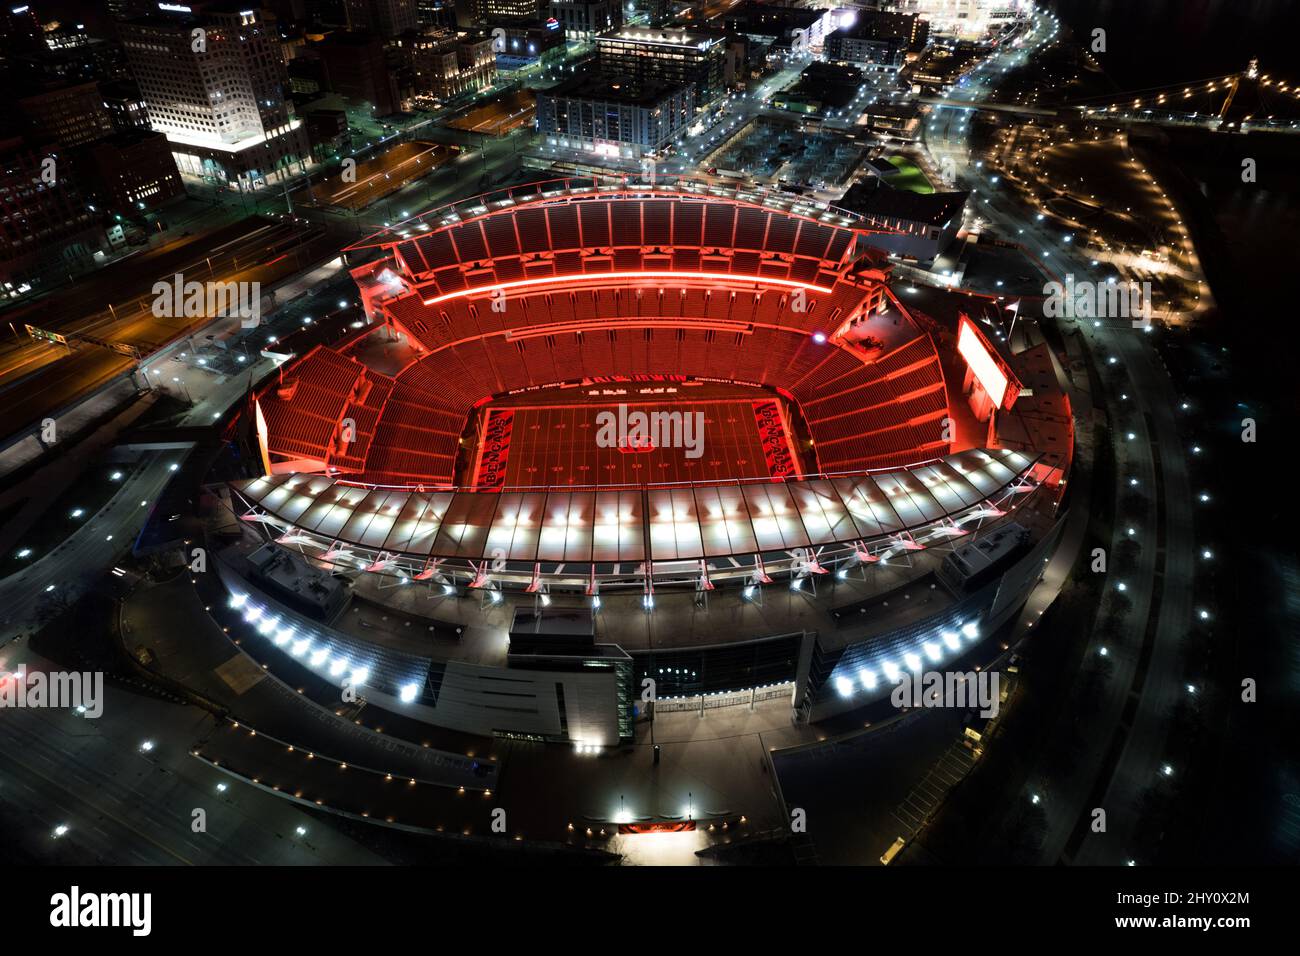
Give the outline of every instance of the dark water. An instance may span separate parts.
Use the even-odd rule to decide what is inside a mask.
[[[1080,40],[1089,37],[1096,26],[1106,29],[1107,51],[1096,58],[1120,87],[1126,90],[1223,75],[1241,70],[1252,57],[1259,57],[1262,72],[1300,80],[1295,44],[1296,29],[1300,24],[1300,0],[1058,0],[1050,4]]]
[[[1175,132],[1155,146],[1191,185],[1196,209],[1187,209],[1202,227],[1198,242],[1216,298],[1227,312],[1250,317],[1253,325],[1268,314],[1270,304],[1289,299],[1294,272],[1294,249],[1300,217],[1300,134],[1237,135]],[[1258,58],[1260,72],[1291,83],[1300,82],[1300,57],[1296,53],[1296,39],[1300,34],[1300,0],[1056,0],[1052,5],[1076,41],[1087,42],[1094,28],[1106,29],[1106,52],[1095,56],[1118,90],[1134,91],[1240,72],[1251,58]],[[1257,161],[1258,177],[1254,183],[1241,182],[1241,162],[1248,157]]]

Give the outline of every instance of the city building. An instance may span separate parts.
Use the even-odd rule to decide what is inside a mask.
[[[346,111],[339,109],[317,108],[306,111],[304,118],[314,157],[321,161],[346,148],[351,144]]]
[[[694,92],[691,86],[680,86],[652,80],[641,82],[632,79],[601,76],[579,76],[548,90],[538,91],[537,108],[538,131],[546,145],[563,150],[578,150],[612,158],[637,159],[658,155],[690,124],[693,113]]]
[[[899,40],[907,51],[918,52],[928,44],[930,30],[929,23],[916,12],[907,13],[895,11],[858,9],[841,15],[838,32],[850,37],[873,40]]]
[[[15,295],[44,280],[64,281],[73,265],[86,261],[100,244],[102,233],[98,228],[99,216],[87,201],[69,155],[55,143],[39,144],[18,136],[0,140],[0,281],[6,295]]]
[[[906,65],[900,73],[901,77],[922,91],[937,91],[952,85],[981,62],[981,52],[974,44],[961,42],[954,45],[931,44],[917,60]]]
[[[926,194],[890,187],[874,176],[865,181],[854,184],[836,204],[878,227],[892,231],[868,234],[864,240],[868,245],[894,255],[923,264],[930,264],[950,246],[961,227],[964,207],[970,193],[964,191]]]
[[[95,22],[100,19],[93,10],[85,10],[86,22],[81,22],[82,13],[79,9],[77,21],[49,18],[43,24],[34,5],[0,7],[0,65],[24,84],[73,85],[94,80],[115,80],[127,77],[125,58],[120,44],[109,38],[111,29],[107,24]],[[57,4],[43,5],[40,12],[49,13]],[[96,33],[92,26],[100,30],[103,35]]]
[[[694,87],[695,109],[702,109],[723,93],[730,81],[726,71],[726,35],[711,31],[624,26],[597,36],[599,70],[604,76],[627,77],[640,84],[658,80],[671,85]]]
[[[150,12],[156,5],[142,0],[105,0],[105,6],[109,14],[115,19],[122,20],[144,15]]]
[[[114,130],[113,123],[97,84],[92,81],[47,89],[20,96],[17,100],[17,107],[31,126],[45,136],[51,137],[66,147],[78,146],[110,135]]]
[[[496,23],[500,21],[534,21],[545,17],[546,0],[474,0],[475,18],[482,23]]]
[[[401,107],[399,88],[384,40],[378,34],[367,31],[338,31],[328,35],[323,42],[313,46],[313,51],[320,57],[328,89],[345,97],[357,105],[369,107],[374,116],[385,116],[398,112]]]
[[[7,59],[26,54],[39,54],[48,49],[44,41],[43,28],[35,10],[29,5],[13,6],[7,4],[0,8],[0,23],[3,27],[0,31],[0,52]]]
[[[348,0],[306,0],[307,10],[307,18],[313,25],[323,28],[336,28],[347,29],[349,24]]]
[[[118,30],[148,109],[151,128],[167,135],[182,174],[253,190],[304,172],[309,149],[306,133],[288,98],[289,80],[279,52],[275,21],[238,3],[221,2],[160,13],[122,23]]]
[[[848,62],[863,66],[870,72],[896,72],[903,66],[905,58],[905,47],[901,40],[894,38],[881,39],[855,34],[851,28],[834,31],[827,39],[823,50],[828,61]]]
[[[122,45],[116,41],[83,35],[84,42],[43,49],[37,53],[15,57],[12,62],[14,69],[33,81],[48,83],[75,83],[95,80],[110,81],[130,79],[130,71]]]
[[[405,31],[414,29],[419,25],[416,0],[346,0],[347,25],[351,31],[369,31],[385,38],[395,37]]]
[[[434,28],[422,33],[408,32],[396,41],[403,65],[410,75],[413,94],[417,101],[427,99],[445,102],[455,97],[486,88],[494,82],[496,74],[496,59],[492,37],[476,33],[457,33],[441,28]]]
[[[288,31],[282,28],[280,32],[279,47],[282,58],[286,64],[290,63],[299,56],[303,55],[308,51],[313,40],[307,31],[303,29],[295,29]]]
[[[898,13],[915,15],[928,23],[931,34],[965,40],[980,40],[994,34],[1029,14],[1033,7],[1032,0],[896,0]]]
[[[277,19],[281,24],[301,22],[309,18],[309,0],[260,0],[260,6],[274,14]]]
[[[814,61],[802,71],[799,81],[790,88],[773,94],[771,104],[774,108],[809,114],[823,115],[829,111],[846,108],[858,94],[863,82],[863,72],[854,66]]]
[[[561,60],[567,48],[565,36],[558,21],[549,18],[545,21],[504,19],[489,21],[498,70],[515,70],[540,62],[549,63]]]
[[[897,102],[881,97],[878,102],[870,104],[866,107],[866,122],[871,131],[881,136],[908,142],[916,141],[919,133],[921,120],[920,107],[914,102]]]
[[[771,53],[801,54],[820,50],[827,35],[835,30],[840,21],[836,11],[789,6],[775,6],[748,0],[726,11],[721,18],[728,32],[742,34],[757,42],[769,44]]]
[[[416,0],[416,12],[417,26],[422,27],[431,26],[455,30],[458,24],[454,0]]]
[[[620,0],[551,0],[549,7],[549,16],[558,22],[567,40],[584,41],[592,39],[595,35],[621,26],[623,22],[623,8]]]
[[[97,204],[109,212],[133,213],[154,209],[186,194],[165,134],[145,129],[135,129],[116,133],[86,147],[84,175],[88,189]]]
[[[147,106],[137,85],[132,81],[120,81],[100,85],[100,92],[104,107],[107,111],[114,129],[118,131],[150,128]]]
[[[309,101],[327,90],[329,85],[321,55],[314,45],[292,58],[288,63],[286,69],[290,84],[290,92],[297,102]]]

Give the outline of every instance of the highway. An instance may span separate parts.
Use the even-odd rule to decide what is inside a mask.
[[[133,349],[145,356],[211,322],[211,316],[155,316],[153,283],[181,274],[183,281],[260,282],[266,288],[327,254],[332,247],[324,231],[316,225],[303,230],[301,223],[250,218],[235,226],[218,229],[196,241],[116,264],[87,286],[66,291],[11,313],[10,321],[19,331],[0,353],[0,398],[5,402],[0,427],[6,435],[14,435],[134,367]],[[33,341],[17,325],[21,323],[36,325],[69,337],[69,346]]]
[[[329,203],[355,212],[396,191],[454,158],[440,145],[421,142],[405,142],[398,144],[382,155],[357,164],[352,181],[345,181],[341,171],[314,185],[311,190],[321,203]]]

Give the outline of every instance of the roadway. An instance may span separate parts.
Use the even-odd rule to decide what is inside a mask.
[[[28,864],[240,865],[383,864],[383,860],[294,805],[251,787],[237,786],[223,774],[189,755],[195,740],[210,732],[213,718],[204,711],[106,680],[103,687],[103,716],[92,720],[69,708],[7,708],[0,712],[0,810],[6,838],[0,858]],[[22,663],[31,670],[62,668],[26,648],[6,647],[6,668]],[[203,810],[205,830],[194,831],[195,810]],[[55,827],[68,828],[56,838]]]
[[[1046,808],[1049,829],[1041,849],[1042,863],[1118,864],[1127,862],[1140,817],[1142,799],[1163,775],[1165,744],[1173,709],[1188,692],[1182,668],[1183,643],[1193,624],[1194,568],[1197,554],[1193,531],[1194,507],[1187,447],[1178,417],[1181,401],[1148,336],[1125,319],[1114,318],[1075,326],[1101,375],[1106,394],[1093,397],[1109,408],[1112,422],[1126,421],[1124,428],[1113,432],[1117,465],[1115,500],[1120,500],[1137,488],[1145,497],[1143,517],[1117,521],[1107,551],[1113,564],[1125,540],[1136,538],[1141,549],[1133,572],[1122,582],[1114,572],[1108,576],[1109,592],[1121,591],[1132,604],[1122,620],[1120,641],[1095,635],[1084,653],[1093,660],[1104,653],[1111,663],[1104,701],[1091,725],[1092,744],[1075,779],[1093,783],[1049,795]],[[924,128],[924,143],[943,169],[976,189],[978,213],[1023,243],[1057,273],[1100,282],[1109,278],[1044,216],[1024,208],[995,188],[995,182],[971,159],[965,106],[958,110],[936,109]],[[989,93],[1006,68],[1014,68],[1055,37],[1055,22],[1039,13],[1023,47],[1002,51],[976,70],[960,96],[973,102]],[[1097,834],[1081,829],[1094,805],[1108,809],[1108,832]]]
[[[357,211],[409,184],[454,158],[442,145],[416,141],[399,143],[384,154],[357,164],[351,179],[345,181],[342,171],[331,175],[313,186],[311,191],[319,203],[328,203],[352,211]]]
[[[189,755],[194,742],[212,730],[212,718],[208,713],[113,682],[105,682],[105,717],[92,721],[66,710],[6,708],[0,714],[0,816],[5,822],[4,859],[33,863],[219,864],[223,865],[372,864],[385,862],[290,803],[255,788],[235,786],[232,779]],[[121,486],[108,502],[55,550],[0,582],[0,670],[68,668],[67,661],[56,665],[29,646],[49,603],[71,607],[125,558],[168,482],[189,451],[146,452],[121,468]],[[207,424],[246,392],[244,376],[217,376],[191,369],[196,378],[181,390],[194,402],[180,424]],[[176,345],[142,367],[154,373],[175,359]],[[306,298],[323,308],[319,273],[313,272]],[[195,807],[207,811],[207,833],[194,833],[190,824]],[[250,361],[250,375],[259,376],[274,366],[272,359]],[[61,824],[69,830],[57,839],[52,832]],[[139,747],[146,738],[154,744],[147,753]]]
[[[318,226],[305,230],[292,221],[270,222],[253,218],[205,235],[195,242],[183,242],[175,249],[163,248],[110,267],[109,274],[82,288],[66,291],[13,313],[10,320],[16,328],[15,336],[0,353],[0,397],[4,402],[0,428],[6,436],[16,434],[134,368],[132,349],[146,356],[210,323],[212,316],[155,316],[153,284],[180,274],[185,281],[258,282],[267,287],[310,264],[329,250],[328,238]],[[68,337],[69,345],[33,341],[17,328],[19,322],[38,326]]]

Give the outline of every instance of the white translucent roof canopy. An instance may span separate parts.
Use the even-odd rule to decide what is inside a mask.
[[[969,449],[926,464],[885,472],[818,479],[623,488],[518,489],[501,492],[433,491],[364,486],[318,475],[287,473],[231,483],[243,498],[277,520],[306,532],[362,548],[421,557],[588,563],[690,560],[865,541],[921,528],[997,497],[1031,468],[1036,457],[1010,449]]]

